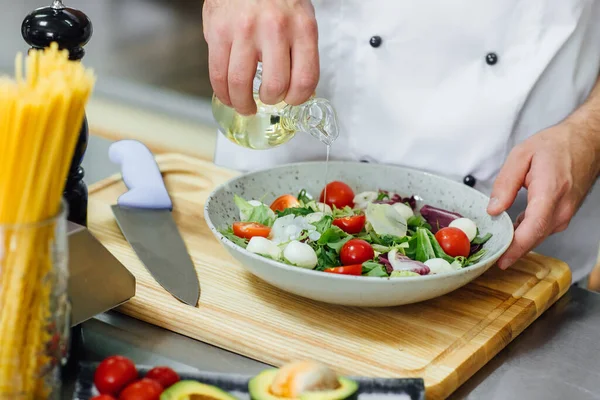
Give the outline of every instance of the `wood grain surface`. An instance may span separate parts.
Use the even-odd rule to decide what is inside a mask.
[[[295,359],[310,358],[324,362],[344,374],[383,377],[421,377],[425,379],[428,399],[445,398],[502,349],[552,304],[565,293],[571,283],[571,274],[566,263],[532,253],[504,272],[494,267],[475,281],[445,296],[414,305],[382,309],[351,308],[320,303],[288,294],[261,281],[245,271],[241,265],[231,257],[214,237],[203,220],[203,207],[208,194],[219,184],[235,176],[236,172],[216,167],[212,163],[180,155],[166,154],[156,156],[174,203],[173,214],[195,263],[201,285],[201,297],[197,308],[184,305],[172,297],[155,282],[122,236],[109,208],[126,189],[118,175],[90,187],[89,210],[89,229],[137,278],[137,295],[118,309],[122,313],[179,333],[276,366]]]

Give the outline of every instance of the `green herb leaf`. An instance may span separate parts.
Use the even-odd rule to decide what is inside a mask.
[[[287,208],[282,211],[276,211],[277,215],[278,218],[283,217],[288,215],[303,216],[310,214],[314,212],[313,210],[309,208],[295,207],[289,207],[291,208]]]
[[[431,231],[431,225],[427,223],[427,222],[423,217],[419,215],[417,215],[410,217],[407,221],[407,225],[410,230],[415,231],[418,227],[425,228]]]
[[[436,258],[441,258],[447,261],[451,264],[456,260],[452,257],[446,254],[431,231],[427,230],[426,231],[426,232],[429,238]]]
[[[380,191],[377,197],[376,201],[382,201],[388,199],[389,199],[389,194],[382,191]]]
[[[487,250],[486,249],[482,249],[468,257],[466,263],[467,261],[467,266],[477,263],[487,252]]]
[[[241,247],[246,248],[248,243],[248,240],[237,236],[234,234],[232,228],[226,228],[228,229],[223,229],[219,231],[223,236],[237,245]]]
[[[476,245],[482,245],[486,243],[493,235],[490,233],[488,233],[482,237],[478,237],[480,236],[475,237],[471,243],[471,244]]]
[[[297,198],[301,203],[305,205],[313,200],[310,195],[308,195],[307,191],[304,189],[302,189],[299,193],[297,197]]]
[[[323,271],[325,269],[340,266],[341,263],[337,254],[335,250],[329,248],[324,246],[316,248],[317,260],[317,265],[315,268],[315,270]]]
[[[467,264],[467,258],[462,256],[458,256],[455,258],[455,262],[458,262],[461,266],[463,269]]]
[[[387,271],[386,271],[384,266],[380,265],[377,265],[379,266],[375,267],[369,271],[365,274],[363,275],[374,277],[388,277]]]

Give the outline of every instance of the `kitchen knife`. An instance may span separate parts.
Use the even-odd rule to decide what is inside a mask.
[[[172,203],[157,164],[150,150],[140,142],[135,140],[122,140],[112,144],[109,150],[109,157],[112,162],[121,166],[123,180],[129,191],[119,197],[116,205],[112,205],[112,211],[123,234],[147,269],[159,284],[179,301],[196,307],[200,294],[200,287],[196,271],[183,240],[172,216]]]

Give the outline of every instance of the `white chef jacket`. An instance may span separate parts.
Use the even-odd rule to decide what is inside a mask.
[[[477,180],[474,187],[489,195],[493,181],[512,147],[541,130],[561,121],[584,101],[596,82],[600,69],[600,0],[431,0],[409,1],[385,0],[313,0],[319,28],[319,44],[321,76],[316,96],[328,98],[335,108],[340,122],[340,136],[332,147],[332,159],[361,160],[407,166],[446,176],[459,181],[469,174]],[[553,235],[535,250],[563,260],[572,268],[574,281],[580,280],[591,271],[597,259],[600,240],[600,183],[596,185],[565,232]],[[245,171],[291,162],[324,159],[326,146],[307,134],[298,134],[287,144],[271,150],[249,150],[236,145],[219,133],[215,157],[218,165]],[[509,212],[513,218],[526,207],[526,195],[523,189]]]

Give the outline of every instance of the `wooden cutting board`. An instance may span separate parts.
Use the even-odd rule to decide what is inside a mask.
[[[222,248],[203,221],[203,207],[208,194],[219,184],[235,176],[236,172],[220,168],[208,162],[180,155],[158,155],[157,159],[174,204],[174,216],[195,263],[201,284],[201,298],[197,308],[182,304],[161,288],[146,270],[120,232],[109,207],[127,190],[119,175],[89,187],[89,229],[137,278],[137,295],[118,309],[122,313],[173,331],[276,366],[297,358],[312,358],[322,361],[344,374],[384,377],[421,377],[425,379],[428,399],[445,398],[479,369],[567,291],[572,278],[568,266],[560,261],[535,254],[528,255],[509,270],[501,271],[494,267],[471,284],[445,296],[414,305],[383,309],[361,309],[319,303],[285,293],[252,276]]]

